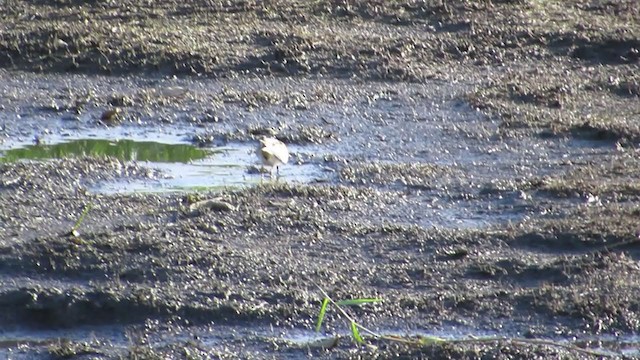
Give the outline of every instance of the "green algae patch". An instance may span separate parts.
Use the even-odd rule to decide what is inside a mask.
[[[164,163],[185,163],[206,158],[212,152],[186,144],[166,144],[148,141],[122,140],[115,141],[100,139],[83,139],[55,144],[36,144],[8,150],[0,151],[0,162],[13,162],[21,160],[37,160],[56,159],[87,156],[92,157],[113,157],[123,161],[146,161]]]

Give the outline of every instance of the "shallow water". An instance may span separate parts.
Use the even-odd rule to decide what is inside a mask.
[[[190,144],[176,135],[170,137],[165,133],[142,132],[136,135],[133,130],[123,137],[116,137],[112,134],[78,131],[72,136],[63,137],[51,136],[47,138],[48,143],[30,144],[22,142],[12,142],[0,148],[0,161],[10,161],[59,159],[84,156],[109,156],[124,161],[135,161],[160,173],[156,179],[129,179],[123,178],[117,181],[103,182],[91,187],[91,191],[99,193],[127,193],[211,190],[221,188],[250,186],[265,181],[271,181],[271,175],[258,172],[260,166],[255,155],[254,144],[233,143],[225,146],[201,148]],[[279,170],[278,180],[296,183],[307,183],[321,180],[325,175],[321,169],[311,164],[288,164]],[[304,148],[291,145],[290,150],[294,156]],[[146,139],[159,139],[159,141],[150,141]]]
[[[283,359],[300,359],[310,352],[322,351],[328,346],[334,346],[336,340],[343,346],[354,341],[349,331],[339,329],[329,334],[323,332],[317,333],[311,330],[270,327],[255,327],[251,328],[220,325],[189,327],[167,325],[151,322],[144,327],[134,326],[127,327],[109,326],[82,326],[71,329],[55,330],[39,330],[20,328],[11,328],[0,330],[0,356],[13,359],[31,359],[48,358],[51,351],[66,344],[81,344],[89,348],[99,349],[101,355],[114,357],[131,352],[135,347],[155,349],[161,349],[174,344],[190,344],[207,352],[218,348],[217,352],[237,355],[254,353],[273,352]],[[624,335],[617,337],[583,337],[578,341],[566,338],[546,339],[560,344],[580,347],[611,356],[620,355],[632,357],[640,356],[640,338],[636,335]],[[442,339],[450,341],[476,339],[498,339],[514,336],[503,332],[480,331],[470,328],[454,328],[445,330],[417,331],[377,330],[378,334],[415,340],[419,337],[430,339]]]
[[[291,135],[311,127],[324,129],[337,139],[315,144],[288,144],[293,156],[289,164],[281,169],[281,180],[293,183],[336,183],[338,170],[345,164],[433,164],[452,169],[453,173],[436,180],[426,189],[412,191],[401,201],[391,205],[382,212],[369,215],[372,222],[416,223],[426,227],[476,228],[517,221],[539,214],[547,199],[536,194],[505,191],[486,194],[483,190],[497,182],[539,177],[566,171],[567,158],[574,162],[608,156],[614,148],[597,146],[592,142],[571,139],[502,136],[498,124],[458,100],[457,96],[464,92],[465,84],[450,84],[439,82],[420,84],[357,83],[344,81],[273,79],[268,80],[226,81],[132,77],[123,78],[75,75],[44,75],[22,74],[14,77],[1,72],[5,81],[0,83],[0,108],[0,122],[4,130],[0,135],[0,150],[23,148],[36,140],[51,145],[90,139],[96,143],[113,143],[122,140],[135,144],[147,143],[167,149],[183,149],[198,156],[184,154],[174,161],[160,161],[156,158],[144,158],[146,165],[161,172],[150,179],[122,179],[90,186],[91,191],[103,193],[161,192],[209,190],[255,185],[265,179],[255,171],[257,160],[253,153],[254,140],[245,131],[249,128],[272,128]],[[132,105],[126,107],[126,120],[122,125],[108,127],[98,121],[103,111],[112,107],[109,102],[124,96],[131,99]],[[203,148],[193,146],[194,135],[218,134],[212,143]],[[381,186],[408,191],[398,180]],[[241,131],[240,141],[223,140],[226,135],[235,133]],[[74,112],[75,102],[87,100],[79,115]],[[460,193],[472,200],[451,198],[451,193]],[[182,89],[178,97],[167,89]],[[24,150],[7,153],[29,155]],[[117,154],[122,159],[130,159],[131,155]],[[567,202],[560,198],[552,202]]]

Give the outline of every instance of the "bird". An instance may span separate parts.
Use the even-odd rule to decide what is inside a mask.
[[[259,144],[256,152],[263,165],[271,168],[270,174],[273,175],[273,168],[275,167],[277,176],[279,174],[279,166],[287,163],[290,155],[287,146],[281,141],[275,138],[269,137],[263,137],[259,140]]]

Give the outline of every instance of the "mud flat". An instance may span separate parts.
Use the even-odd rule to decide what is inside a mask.
[[[0,18],[0,354],[12,359],[175,358],[404,358],[638,358],[640,324],[639,205],[640,9],[636,1],[395,1],[141,2],[3,1]],[[262,179],[251,156],[230,156],[236,182],[210,171],[211,187],[200,183],[158,191],[145,191],[204,158],[203,168],[220,166],[213,160],[220,149],[250,149],[261,135],[273,135],[290,144],[293,159],[278,180]],[[348,310],[359,323],[387,337],[364,337],[369,346],[355,345],[347,322],[331,307],[320,336],[313,333],[324,290],[334,299],[378,298],[384,301]],[[106,147],[128,145],[128,153],[78,150],[78,141]],[[143,149],[180,151],[194,157],[139,157]]]

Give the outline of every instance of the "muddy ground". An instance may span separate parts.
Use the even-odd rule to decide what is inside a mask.
[[[296,162],[315,164],[329,175],[317,183],[266,182],[254,187],[205,193],[104,195],[89,190],[93,184],[110,179],[155,177],[144,165],[107,158],[0,164],[0,321],[8,328],[42,330],[127,327],[125,342],[97,335],[91,340],[15,341],[5,336],[1,344],[12,357],[95,358],[306,358],[309,354],[324,358],[598,358],[581,348],[614,356],[640,331],[639,163],[636,146],[640,140],[640,5],[635,1],[226,1],[0,1],[0,61],[2,81],[2,142],[57,132],[59,121],[87,126],[194,127],[192,142],[205,146],[233,141],[248,142],[267,132],[287,142],[323,150],[296,154]],[[345,336],[335,349],[299,347],[273,334],[312,329],[323,296],[318,286],[335,298],[378,297],[385,301],[350,311],[363,324],[382,333],[441,334],[469,340],[468,334],[523,339],[519,342],[478,341],[414,344],[368,339],[377,348],[356,346]],[[334,311],[327,319],[326,331],[348,334],[347,327]],[[437,221],[462,208],[482,221]],[[213,198],[225,204],[193,211],[194,202]],[[91,208],[73,236],[69,233],[88,204]],[[188,90],[186,96],[175,96],[176,84]],[[101,114],[119,108],[114,119]]]

